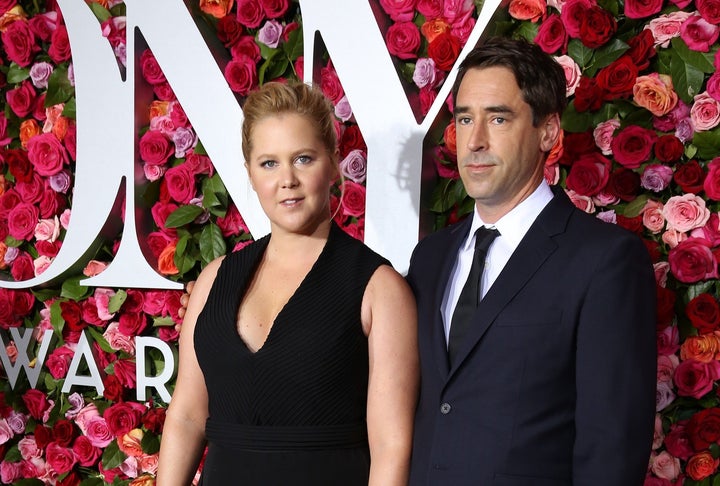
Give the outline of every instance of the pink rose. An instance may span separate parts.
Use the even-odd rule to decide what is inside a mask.
[[[415,6],[418,0],[380,0],[380,5],[387,14],[396,22],[407,22],[413,20],[415,13]]]
[[[174,147],[167,138],[159,132],[150,130],[145,133],[141,138],[139,142],[139,150],[141,159],[148,164],[155,165],[165,164],[174,151]]]
[[[682,11],[678,11],[667,14],[664,14],[652,19],[645,28],[650,30],[653,36],[655,46],[659,46],[664,48],[668,47],[672,38],[679,37],[681,30],[681,26],[688,17],[692,15],[691,13]]]
[[[326,97],[332,101],[334,105],[345,95],[344,91],[337,74],[331,62],[329,62],[325,67],[321,68],[321,78],[320,85],[322,90]]]
[[[168,192],[171,198],[178,203],[187,204],[195,195],[196,190],[194,174],[191,171],[188,165],[184,163],[168,169],[165,174],[165,180]]]
[[[628,169],[635,169],[650,158],[652,154],[653,145],[658,137],[654,131],[646,129],[637,125],[629,125],[620,131],[610,144],[616,161]]]
[[[37,93],[29,80],[26,80],[21,83],[19,87],[10,90],[6,92],[6,100],[11,109],[18,117],[23,118],[30,114],[35,108],[37,97]]]
[[[167,80],[158,63],[154,55],[150,49],[145,49],[140,56],[140,65],[141,71],[145,80],[152,85],[160,84],[167,81]]]
[[[9,425],[6,419],[2,418],[0,421],[0,444],[4,444],[11,440],[15,435],[15,433]]]
[[[643,224],[651,233],[656,234],[661,232],[665,224],[665,220],[662,212],[663,208],[663,203],[649,199],[646,203],[642,211]]]
[[[679,243],[688,239],[688,235],[686,233],[671,229],[664,232],[661,238],[666,245],[671,248],[675,248]]]
[[[41,457],[43,452],[39,449],[36,441],[34,435],[25,435],[18,443],[18,449],[23,459],[27,460],[33,457]]]
[[[347,179],[342,185],[341,191],[342,193],[342,205],[344,214],[351,216],[358,217],[362,216],[365,211],[365,187]]]
[[[72,449],[81,467],[91,467],[98,463],[99,460],[102,455],[102,450],[94,445],[88,437],[81,435],[75,439]]]
[[[692,15],[686,19],[681,26],[681,32],[680,36],[690,49],[701,52],[708,52],[710,48],[717,40],[720,33],[720,27],[709,23],[698,15]]]
[[[53,377],[57,380],[63,379],[67,374],[71,362],[74,355],[74,350],[65,345],[61,346],[52,351],[45,363],[45,365],[48,369]]]
[[[247,226],[239,212],[234,204],[231,204],[228,209],[225,216],[217,218],[216,222],[222,233],[226,237],[236,235],[243,233],[249,233]]]
[[[669,326],[658,333],[657,338],[658,355],[674,355],[679,349],[679,332],[677,326]]]
[[[256,64],[250,57],[241,54],[234,58],[226,65],[224,74],[230,88],[242,96],[247,95],[251,90],[257,86],[258,82],[258,78]]]
[[[713,200],[720,201],[720,157],[715,157],[708,165],[708,173],[703,182],[703,188],[708,198]]]
[[[289,0],[260,0],[261,5],[264,13],[267,18],[273,19],[278,18],[284,15],[287,11],[289,7]]]
[[[680,362],[675,372],[674,380],[678,390],[678,394],[682,396],[688,396],[699,399],[712,390],[714,381],[720,378],[720,361],[712,361],[708,363],[701,363],[692,359],[689,359],[684,361]]]
[[[672,388],[671,384],[667,382],[658,382],[656,388],[656,411],[661,411],[673,402],[676,398]]]
[[[714,72],[707,81],[706,88],[707,93],[716,100],[720,100],[720,73]]]
[[[258,0],[238,0],[237,7],[237,21],[247,27],[253,29],[259,27],[264,17],[264,13],[261,5]]]
[[[707,279],[718,278],[717,265],[716,259],[711,249],[710,243],[706,240],[699,238],[692,237],[686,239],[670,250],[668,254],[668,259],[672,274],[681,282],[688,283],[692,283]]]
[[[698,12],[708,23],[716,25],[720,23],[720,7],[717,0],[696,0],[695,4],[697,8]]]
[[[17,182],[15,188],[24,203],[25,202],[35,204],[39,202],[42,198],[44,189],[44,183],[42,177],[36,173],[33,173],[30,181]]]
[[[417,53],[420,46],[421,40],[420,32],[417,26],[412,22],[400,22],[392,24],[387,31],[385,38],[388,50],[392,54],[403,60],[413,59],[417,58]]]
[[[83,270],[83,275],[90,277],[95,276],[101,273],[106,269],[108,265],[106,262],[102,262],[97,260],[90,260]]]
[[[681,468],[679,459],[670,455],[667,451],[662,451],[652,459],[651,469],[655,475],[662,479],[675,480],[681,471]]]
[[[673,354],[671,355],[662,355],[658,356],[657,369],[657,382],[664,382],[672,384],[672,380],[676,369],[679,364],[679,358]]]
[[[695,131],[705,131],[713,128],[720,124],[720,102],[711,96],[707,92],[703,92],[694,97],[694,102],[690,111],[690,115]]]
[[[659,192],[667,188],[673,177],[673,172],[671,168],[662,164],[649,164],[643,171],[640,182],[642,187],[655,192]]]
[[[115,438],[111,432],[104,417],[96,416],[88,419],[85,423],[85,434],[92,445],[93,446],[101,449],[107,447]]]
[[[351,151],[340,163],[339,166],[341,172],[344,177],[352,181],[360,184],[365,181],[366,173],[366,158],[364,152],[356,149]]]
[[[70,59],[71,56],[70,45],[67,31],[65,26],[59,25],[53,33],[51,37],[51,44],[48,50],[48,54],[53,61],[57,64],[59,64]]]
[[[134,338],[125,334],[120,331],[118,322],[111,322],[107,327],[103,335],[108,344],[112,349],[125,351],[127,353],[133,355],[135,352]]]
[[[604,155],[612,155],[611,144],[615,130],[620,127],[620,120],[613,118],[599,123],[593,131],[593,136],[596,145]]]
[[[472,13],[474,6],[473,0],[445,0],[443,8],[443,16],[449,23],[454,24],[460,19],[463,18]]]
[[[58,238],[60,231],[60,223],[56,215],[53,219],[40,219],[36,226],[34,234],[36,240],[54,242]]]
[[[29,26],[28,22],[21,20],[17,20],[6,27],[1,36],[3,46],[9,60],[14,62],[22,67],[27,67],[32,61],[35,55],[40,49],[36,42],[35,36]]]
[[[0,464],[0,481],[3,484],[13,484],[18,480],[24,477],[21,467],[21,462],[10,462],[3,460]]]
[[[559,15],[553,14],[548,17],[540,24],[537,35],[535,37],[534,42],[546,53],[551,54],[558,51],[565,52],[567,48],[568,40],[568,35],[561,19]]]
[[[439,17],[443,15],[444,0],[418,0],[416,8],[427,20],[431,20]]]
[[[39,213],[38,209],[34,205],[27,203],[20,203],[12,209],[8,215],[8,230],[10,235],[17,240],[28,240],[32,239],[36,225],[38,221]]]
[[[710,216],[710,211],[706,207],[705,201],[700,197],[694,194],[684,194],[680,196],[674,196],[668,199],[664,206],[663,215],[667,221],[667,229],[672,229],[683,232],[687,232],[693,229],[704,226]]]
[[[591,0],[567,0],[564,4],[561,13],[561,18],[566,31],[569,36],[573,38],[579,38],[582,23],[586,16],[586,12],[596,5],[595,1]]]
[[[277,48],[282,37],[283,26],[275,20],[268,20],[258,32],[258,41],[271,48]]]
[[[542,19],[546,15],[547,5],[544,0],[510,0],[508,11],[510,16],[518,20],[528,20],[531,22],[535,23]]]
[[[624,12],[627,17],[633,19],[640,19],[652,16],[660,12],[663,5],[663,0],[626,0],[624,7]]]
[[[22,395],[22,399],[31,416],[37,420],[41,420],[46,411],[51,405],[48,401],[45,392],[37,389],[29,389]]]

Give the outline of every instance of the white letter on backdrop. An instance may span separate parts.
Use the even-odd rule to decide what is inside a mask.
[[[175,363],[173,352],[169,345],[165,342],[158,338],[145,336],[138,336],[135,338],[136,350],[136,379],[137,401],[146,401],[146,387],[152,387],[156,389],[162,399],[168,404],[171,400],[171,395],[165,385],[172,379],[174,373]],[[145,355],[147,347],[151,347],[159,350],[163,354],[164,367],[160,375],[152,377],[145,374],[146,370],[146,359]]]

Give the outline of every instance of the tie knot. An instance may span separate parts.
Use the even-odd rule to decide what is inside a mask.
[[[500,235],[499,231],[494,228],[488,228],[484,226],[480,226],[475,233],[476,242],[475,240],[475,250],[482,250],[487,251],[487,250],[495,238]]]

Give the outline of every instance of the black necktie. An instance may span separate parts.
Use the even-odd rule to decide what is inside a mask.
[[[492,242],[500,233],[495,229],[490,229],[482,226],[475,232],[475,247],[473,260],[468,278],[462,290],[452,316],[448,345],[448,355],[452,364],[453,354],[457,352],[463,341],[464,337],[471,325],[472,318],[481,299],[481,282],[487,251]]]

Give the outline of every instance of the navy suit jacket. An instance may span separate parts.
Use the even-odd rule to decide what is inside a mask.
[[[641,486],[644,480],[653,439],[656,379],[655,280],[649,255],[639,238],[624,229],[601,221],[575,208],[561,189],[539,215],[478,307],[474,324],[451,367],[448,362],[441,312],[442,299],[459,247],[470,229],[470,218],[422,239],[413,253],[407,278],[417,298],[422,382],[416,415],[410,481],[411,486],[501,485],[506,486]]]

